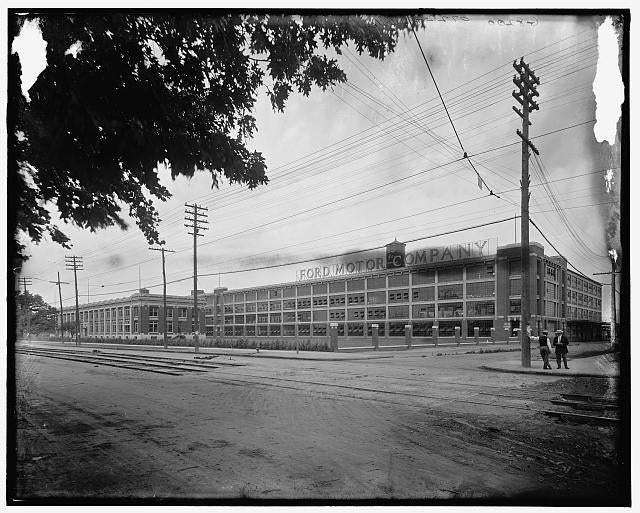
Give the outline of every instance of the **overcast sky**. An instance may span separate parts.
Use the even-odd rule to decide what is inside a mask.
[[[546,255],[561,253],[585,275],[610,270],[606,227],[619,187],[620,152],[595,136],[596,99],[592,88],[598,67],[598,30],[604,20],[598,17],[505,15],[501,18],[476,14],[465,20],[431,21],[417,34],[466,152],[470,155],[485,183],[481,191],[476,174],[467,162],[453,162],[463,155],[413,35],[402,36],[395,52],[382,62],[357,54],[351,47],[337,57],[348,75],[348,83],[324,92],[314,88],[309,98],[292,96],[283,113],[274,113],[263,91],[257,107],[258,132],[251,146],[265,155],[270,183],[251,192],[237,185],[212,190],[209,174],[172,181],[167,170],[161,170],[162,182],[174,195],[167,203],[155,202],[161,216],[160,235],[176,253],[167,255],[167,281],[186,279],[167,286],[169,294],[189,294],[193,287],[192,238],[184,224],[184,204],[195,202],[208,208],[210,230],[198,240],[199,288],[209,292],[219,285],[230,288],[295,281],[297,270],[318,264],[301,264],[248,272],[227,273],[384,245],[394,239],[411,240],[519,215],[521,150],[516,130],[522,122],[513,109],[513,60],[522,56],[540,79],[539,111],[532,113],[530,135],[540,152],[541,162],[531,159],[531,216],[557,251],[531,226],[530,239],[544,245]],[[87,301],[87,287],[91,301],[128,296],[141,284],[155,293],[162,293],[161,254],[148,250],[148,244],[133,222],[127,232],[114,228],[92,233],[62,224],[61,229],[72,238],[73,250],[67,250],[49,241],[26,245],[31,256],[22,275],[33,278],[32,291],[58,306],[57,287],[48,282],[61,273],[64,305],[73,305],[73,274],[64,269],[64,255],[83,256],[84,270],[77,275],[81,304]],[[491,238],[501,245],[520,241],[519,220],[506,222],[415,242],[413,247],[426,247]],[[19,46],[21,61],[33,63],[34,75],[42,65],[37,34],[34,30]],[[603,319],[608,319],[608,287],[603,288]],[[613,192],[607,193],[606,170],[613,170]],[[600,66],[616,61],[618,48],[614,46],[614,55],[600,59]],[[598,136],[602,140],[606,123],[598,123]],[[546,178],[555,198],[541,184]],[[606,98],[616,100],[615,89]],[[487,186],[500,197],[489,196]],[[617,113],[615,105],[605,111]]]

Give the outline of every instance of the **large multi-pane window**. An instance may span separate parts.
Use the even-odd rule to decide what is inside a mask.
[[[367,326],[367,336],[371,337],[373,333],[373,326],[374,324],[378,326],[378,335],[380,336],[384,336],[385,334],[385,324],[383,323],[374,322],[372,323],[368,323]]]
[[[364,308],[360,308],[356,309],[351,308],[347,310],[347,319],[350,320],[364,319],[365,317],[365,312]]]
[[[438,270],[438,283],[451,282],[462,281],[463,268],[461,266],[457,267],[445,268]]]
[[[283,322],[285,322],[294,323],[296,318],[296,313],[293,311],[285,311],[283,314]]]
[[[295,287],[291,286],[292,287],[285,287],[283,290],[283,297],[286,298],[290,298],[295,297]]]
[[[364,290],[364,279],[362,278],[363,279],[358,279],[348,280],[347,283],[347,291],[360,291]]]
[[[312,307],[311,306],[311,300],[312,299],[308,298],[297,299],[298,303],[298,309],[303,309]]]
[[[470,264],[466,266],[466,279],[469,280],[485,279],[493,276],[494,268],[493,262],[483,262],[485,263]]]
[[[245,293],[245,298],[247,302],[250,301],[256,301],[257,297],[257,291],[250,291]]]
[[[256,303],[247,303],[245,306],[246,312],[256,312]]]
[[[364,304],[365,302],[365,297],[364,293],[359,293],[355,294],[348,294],[347,297],[347,301],[348,305],[360,304]]]
[[[269,297],[269,291],[264,289],[262,290],[258,290],[257,293],[257,299],[260,300],[267,300]]]
[[[376,291],[374,292],[368,292],[367,295],[367,304],[384,304],[386,301],[386,291]]]
[[[412,299],[414,302],[429,301],[433,301],[435,298],[435,289],[432,285],[431,287],[427,287],[413,288],[412,291]]]
[[[274,311],[282,310],[282,301],[278,300],[276,301],[270,301],[269,304],[269,310],[272,311],[276,310]]]
[[[313,300],[313,307],[316,308],[327,306],[328,302],[328,298],[326,296],[322,296],[320,297],[314,297]]]
[[[409,319],[409,308],[408,304],[403,306],[389,306],[389,319]]]
[[[268,323],[269,315],[268,313],[260,313],[258,314],[257,315],[257,322],[260,323]]]
[[[510,279],[509,282],[509,295],[512,296],[517,296],[521,295],[522,290],[521,287],[522,287],[521,283],[522,283],[520,278],[516,278],[518,279]]]
[[[344,320],[345,318],[345,311],[343,310],[329,310],[329,318],[331,321],[336,320]]]
[[[340,295],[334,295],[329,297],[329,305],[332,306],[344,306],[345,304],[345,299],[346,299],[344,294]]]
[[[438,324],[439,332],[439,336],[446,337],[450,337],[455,336],[455,328],[458,327],[461,329],[461,321],[439,321]]]
[[[327,325],[325,324],[314,324],[312,325],[313,331],[313,336],[319,337],[323,337],[327,335]]]
[[[412,308],[412,319],[429,318],[435,318],[435,306],[432,302],[431,304],[427,304],[413,305]]]
[[[345,292],[345,281],[341,280],[340,281],[330,282],[329,287],[329,292],[330,294],[334,293],[338,293]]]
[[[244,311],[244,304],[240,303],[234,305],[234,312],[237,313],[243,313]]]
[[[467,311],[467,316],[470,317],[495,316],[495,302],[491,301],[469,301],[466,303]]]
[[[314,296],[319,295],[326,295],[327,293],[327,283],[322,283],[320,284],[314,284],[312,287],[312,292]]]
[[[310,322],[311,320],[311,312],[309,311],[299,311],[298,310],[297,315],[298,322]]]
[[[314,311],[313,312],[313,320],[314,322],[319,321],[327,321],[327,310],[316,310]]]
[[[438,285],[438,300],[463,299],[463,284],[456,284],[454,285]]]
[[[388,292],[389,303],[409,302],[409,289],[400,289],[398,290],[392,290]]]
[[[373,277],[367,278],[367,288],[368,290],[375,289],[382,289],[386,288],[386,277],[384,276],[376,276],[378,277]]]
[[[475,282],[466,284],[466,298],[472,298],[493,297],[495,294],[495,282],[491,281],[484,282]]]
[[[493,326],[493,320],[479,319],[467,319],[467,337],[475,337],[475,332],[474,328],[477,327],[479,328],[479,337],[487,337],[491,336],[491,329]]]
[[[272,299],[277,299],[282,298],[282,290],[280,289],[271,289],[269,292],[269,298]]]
[[[432,337],[432,330],[433,322],[413,322],[412,325],[412,331],[413,337]]]
[[[264,312],[268,311],[269,304],[268,301],[257,302],[257,311],[260,312]]]
[[[274,323],[278,324],[282,322],[282,317],[280,313],[271,313],[270,316],[270,323]]]
[[[378,308],[368,308],[367,311],[367,318],[370,319],[385,319],[386,317],[386,311],[385,307],[380,307]]]
[[[457,302],[455,303],[446,303],[438,305],[438,318],[457,317],[464,317],[463,302]]]
[[[415,285],[433,284],[435,281],[435,272],[432,268],[428,270],[417,270],[412,272],[412,284]]]
[[[511,299],[509,303],[509,315],[520,315],[521,311],[521,300],[519,299]]]
[[[296,308],[296,300],[294,299],[287,299],[283,301],[283,310],[295,310]]]
[[[311,294],[311,286],[309,285],[301,285],[297,287],[297,295],[298,297],[305,296],[310,296]]]
[[[282,326],[282,335],[285,336],[295,336],[295,325],[286,325],[286,324]]]
[[[234,294],[234,301],[238,303],[244,301],[244,293],[240,292]]]
[[[364,324],[362,323],[347,323],[347,335],[350,336],[364,336]]]
[[[553,283],[545,282],[545,297],[549,299],[556,299],[557,286]]]
[[[149,332],[152,333],[157,333],[158,331],[158,321],[156,320],[153,320],[149,321]]]
[[[388,275],[388,284],[389,288],[404,287],[409,287],[409,273],[403,273],[401,274]]]
[[[509,263],[509,275],[511,276],[516,275],[520,275],[521,273],[521,261],[519,260],[510,260]]]

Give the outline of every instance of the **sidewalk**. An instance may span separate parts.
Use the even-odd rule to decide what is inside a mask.
[[[166,349],[161,345],[153,346],[149,345],[92,343],[88,342],[82,343],[79,347],[72,342],[62,342],[39,341],[33,340],[39,346],[54,347],[60,349],[100,349],[116,351],[171,353],[185,355],[214,355],[230,357],[272,358],[279,359],[308,360],[317,361],[336,361],[365,360],[389,358],[393,358],[393,354],[367,353],[354,353],[311,351],[302,351],[288,350],[248,349],[213,347],[200,347],[198,352],[195,352],[193,347],[177,346],[170,346]]]
[[[569,358],[568,363],[569,369],[562,368],[558,370],[554,355],[550,356],[551,370],[546,370],[542,369],[543,363],[540,358],[532,358],[531,364],[531,368],[522,368],[519,356],[515,359],[483,365],[480,368],[493,371],[527,374],[543,374],[548,376],[561,377],[610,377],[614,378],[619,376],[619,366],[613,354],[608,353],[595,356]]]

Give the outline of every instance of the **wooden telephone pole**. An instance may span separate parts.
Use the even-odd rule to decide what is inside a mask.
[[[163,337],[164,347],[166,350],[168,345],[167,342],[167,316],[166,293],[166,283],[165,260],[165,252],[176,252],[172,250],[168,250],[161,246],[160,248],[156,248],[150,247],[149,250],[161,251],[162,257],[162,264],[163,286]],[[164,240],[163,242],[160,244],[164,244]]]
[[[31,304],[30,304],[27,292],[27,286],[32,286],[32,278],[23,277],[19,280],[23,283],[25,302],[24,301],[25,306],[26,330],[29,339],[30,341],[31,308]]]
[[[521,280],[522,284],[521,299],[521,315],[520,328],[521,350],[521,366],[527,368],[531,367],[530,341],[528,332],[530,317],[529,240],[529,178],[528,163],[530,154],[529,148],[539,155],[538,151],[529,140],[529,113],[534,110],[539,110],[539,106],[533,99],[540,94],[534,87],[541,83],[525,62],[521,58],[519,63],[513,61],[513,67],[520,74],[513,77],[513,82],[518,88],[518,92],[513,91],[512,96],[522,105],[522,112],[514,106],[513,110],[522,118],[522,131],[516,130],[517,135],[522,139],[522,166],[521,189]]]
[[[610,344],[613,348],[616,343],[616,339],[617,335],[616,330],[617,319],[616,308],[616,286],[615,288],[616,280],[615,275],[620,273],[620,271],[616,271],[616,264],[614,259],[611,259],[612,267],[611,272],[592,273],[595,275],[611,275],[611,311],[610,334]],[[605,286],[609,284],[603,283],[602,285]]]
[[[59,272],[57,274],[58,278],[57,281],[48,281],[51,283],[57,284],[58,286],[59,297],[60,307],[60,335],[64,343],[63,334],[64,334],[63,327],[63,310],[61,290],[60,284],[70,284],[67,282],[61,282]]]
[[[194,280],[194,321],[193,325],[194,341],[194,351],[199,352],[199,333],[197,277],[197,236],[204,236],[200,231],[209,230],[205,225],[209,223],[206,219],[208,209],[194,203],[193,205],[185,204],[186,208],[185,213],[186,215],[185,220],[192,224],[184,224],[193,231],[188,233],[193,236]]]
[[[75,294],[75,332],[76,346],[80,345],[79,338],[79,329],[80,325],[79,314],[78,295],[77,276],[77,270],[83,270],[83,266],[82,257],[72,256],[65,256],[65,260],[66,270],[74,270]]]

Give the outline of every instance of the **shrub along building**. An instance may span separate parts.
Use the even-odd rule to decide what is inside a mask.
[[[83,338],[103,338],[131,340],[140,339],[156,339],[163,334],[164,311],[163,310],[163,294],[150,294],[147,289],[140,289],[140,291],[128,297],[108,300],[79,305],[80,325],[79,335]],[[167,295],[167,331],[168,335],[183,334],[188,335],[193,333],[193,291],[190,296]],[[63,323],[75,323],[75,306],[63,307]],[[205,299],[200,297],[203,291],[199,291],[199,326],[204,326],[205,312]]]
[[[474,337],[476,327],[479,337],[501,341],[517,336],[520,322],[521,268],[519,244],[496,247],[495,238],[463,244],[407,251],[405,244],[394,241],[383,250],[348,256],[338,262],[297,270],[295,282],[237,290],[217,289],[207,295],[206,336],[221,339],[248,339],[253,342],[270,339],[327,342],[331,324],[335,325],[340,347],[371,345],[372,328],[377,325],[380,346],[402,344],[407,330],[411,330],[413,343],[431,343],[435,326],[439,338],[459,336],[462,340]],[[567,269],[566,259],[545,255],[543,246],[534,242],[531,246],[528,264],[530,269],[531,325],[534,331],[564,329],[570,339],[601,339],[601,288],[598,283]]]

